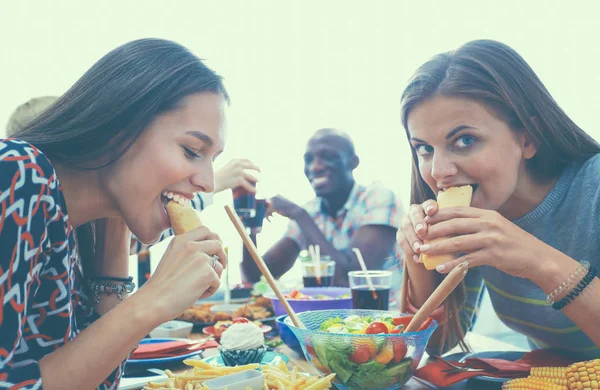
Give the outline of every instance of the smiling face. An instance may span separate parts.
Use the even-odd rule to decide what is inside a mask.
[[[339,136],[332,134],[315,136],[309,140],[304,157],[304,172],[312,186],[317,196],[324,197],[334,196],[343,192],[350,190],[354,180],[352,173],[357,164],[357,159],[351,151],[349,141]]]
[[[520,185],[528,175],[525,168],[525,161],[535,155],[536,149],[523,133],[519,133],[513,130],[483,105],[473,100],[451,97],[435,96],[414,107],[408,116],[407,125],[411,143],[417,154],[419,169],[422,178],[434,193],[456,186],[470,184],[475,186],[471,205],[478,208],[496,210],[503,214],[511,214],[507,210],[515,205],[519,192],[524,190]]]
[[[224,145],[224,99],[221,94],[209,93],[200,93],[185,97],[176,109],[157,117],[148,127],[124,156],[104,172],[101,180],[110,197],[131,230],[144,243],[154,243],[163,231],[171,226],[163,204],[166,200],[165,194],[169,194],[173,197],[191,199],[196,192],[212,192],[214,188],[213,160],[222,152]]]

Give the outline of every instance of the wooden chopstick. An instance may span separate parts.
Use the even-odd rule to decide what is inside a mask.
[[[433,311],[439,307],[464,278],[468,270],[468,262],[465,261],[457,266],[449,273],[416,313],[413,318],[404,331],[406,333],[416,331],[426,319],[430,316]]]
[[[407,264],[408,259],[403,259],[403,269],[402,282],[400,298],[400,302],[399,309],[401,313],[407,313],[408,297],[408,288],[409,278]]]
[[[266,279],[273,291],[284,307],[295,326],[299,328],[305,328],[305,326],[299,319],[287,300],[276,285],[274,278],[260,255],[259,255],[256,247],[247,233],[243,224],[236,213],[229,205],[225,205],[224,207],[228,216],[238,232],[244,244],[254,260],[257,266]]]

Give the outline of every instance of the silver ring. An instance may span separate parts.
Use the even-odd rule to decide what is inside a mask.
[[[216,269],[217,263],[218,265],[219,257],[217,255],[213,255],[212,258],[212,265],[213,269]]]

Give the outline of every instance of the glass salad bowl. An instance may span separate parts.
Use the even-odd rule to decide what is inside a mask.
[[[402,325],[407,326],[408,315],[395,311],[383,311],[343,309],[345,310],[325,310],[300,313],[298,317],[307,328],[296,328],[289,317],[284,320],[296,336],[309,363],[324,376],[335,372],[334,383],[338,389],[347,390],[372,389],[376,390],[399,389],[409,380],[419,364],[427,344],[437,325],[436,320],[429,320],[416,332],[402,333]]]

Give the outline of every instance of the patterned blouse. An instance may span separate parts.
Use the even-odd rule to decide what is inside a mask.
[[[70,223],[63,194],[53,166],[46,156],[33,146],[23,141],[6,139],[0,141],[0,301],[3,305],[0,314],[0,388],[37,389],[43,388],[38,361],[70,341],[99,317],[82,288],[83,281],[81,263],[78,257],[73,228]],[[117,389],[124,364],[123,361],[110,376],[100,385],[99,389]]]

